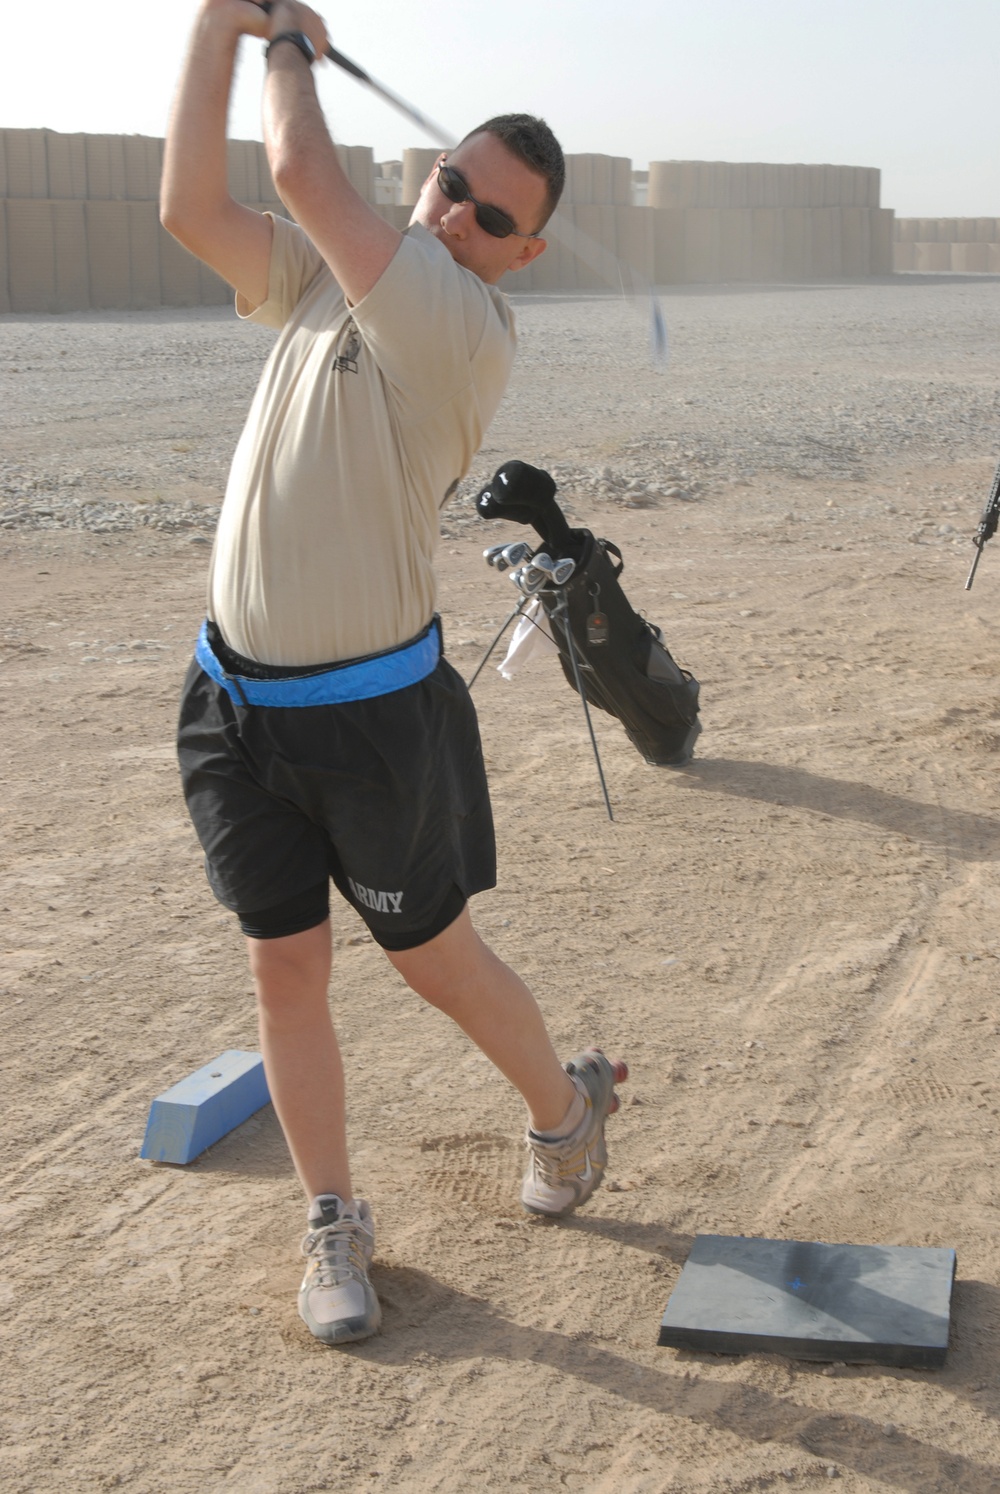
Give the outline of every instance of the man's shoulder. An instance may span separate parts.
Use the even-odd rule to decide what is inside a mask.
[[[404,236],[405,252],[421,258],[426,268],[425,272],[432,285],[436,284],[444,298],[461,307],[470,337],[481,346],[515,341],[516,333],[513,309],[505,293],[456,261],[443,244],[419,224],[409,225]]]

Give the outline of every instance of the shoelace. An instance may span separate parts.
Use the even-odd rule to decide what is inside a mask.
[[[531,1144],[531,1152],[534,1165],[544,1182],[555,1185],[564,1177],[572,1177],[584,1170],[589,1155],[585,1139],[576,1136],[557,1143],[546,1142]]]
[[[360,1222],[352,1219],[342,1219],[332,1224],[307,1232],[302,1241],[302,1254],[315,1261],[315,1273],[319,1285],[325,1288],[335,1288],[352,1279],[364,1282],[367,1275],[367,1265],[365,1257],[365,1239],[368,1233]]]

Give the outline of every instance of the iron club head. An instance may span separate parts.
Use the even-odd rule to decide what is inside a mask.
[[[543,587],[548,579],[545,573],[532,565],[525,565],[512,572],[511,579],[525,597],[533,595]]]

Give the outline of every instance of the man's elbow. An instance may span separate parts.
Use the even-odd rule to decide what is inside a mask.
[[[217,214],[212,212],[204,202],[193,202],[185,194],[165,189],[161,193],[159,203],[159,219],[164,229],[183,246],[198,257],[203,257],[205,247],[213,238],[213,228]]]
[[[325,189],[323,164],[292,146],[274,153],[269,163],[272,177],[279,200],[301,221],[300,215],[308,212],[317,201],[329,198],[329,191]]]
[[[159,198],[159,213],[160,223],[167,232],[183,243],[187,234],[191,232],[197,219],[193,206],[185,200],[185,195],[170,184],[163,182]]]

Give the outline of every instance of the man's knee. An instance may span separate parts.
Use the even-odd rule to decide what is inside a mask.
[[[464,998],[478,989],[489,968],[498,963],[497,958],[481,940],[473,925],[466,905],[458,916],[441,932],[433,938],[413,948],[386,952],[392,963],[410,987],[425,1000],[445,1011],[461,1004]]]
[[[264,939],[251,937],[247,940],[249,964],[259,999],[264,1006],[285,1006],[299,999],[314,999],[318,992],[325,998],[329,975],[331,950],[329,921],[327,917],[319,924],[295,934]]]

